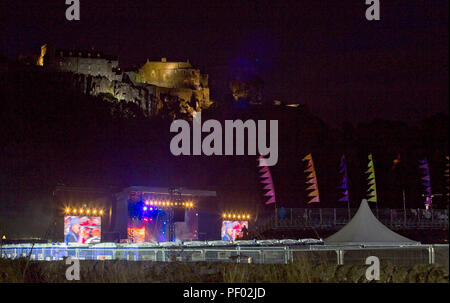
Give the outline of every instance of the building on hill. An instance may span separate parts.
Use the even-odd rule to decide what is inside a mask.
[[[195,69],[189,62],[168,62],[166,58],[162,58],[161,61],[147,61],[137,72],[132,78],[137,82],[154,85],[158,87],[158,99],[164,100],[164,96],[169,97],[176,97],[188,104],[192,111],[198,111],[209,107],[212,103],[210,99],[210,94],[208,84],[208,75],[201,73],[199,69]]]
[[[76,74],[83,92],[90,95],[109,95],[119,101],[132,102],[139,106],[148,117],[163,113],[174,118],[180,115],[192,115],[194,111],[199,111],[209,107],[212,103],[209,96],[208,75],[202,74],[199,69],[194,69],[189,62],[169,62],[164,58],[159,62],[147,61],[142,67],[137,70],[123,72],[119,66],[118,57],[106,55],[102,52],[93,50],[60,49],[51,47],[46,44],[41,47],[41,54],[33,61],[36,65],[41,66],[50,71],[65,72]]]
[[[79,50],[57,49],[44,45],[41,48],[41,54],[37,61],[37,65],[40,65],[50,69],[94,76],[101,76],[113,81],[122,81],[122,72],[119,66],[118,57],[106,55],[102,52],[93,50]]]

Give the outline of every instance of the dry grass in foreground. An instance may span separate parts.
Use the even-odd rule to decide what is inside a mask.
[[[120,283],[144,283],[149,282],[168,283],[222,282],[241,283],[267,282],[271,283],[326,282],[353,282],[366,283],[365,274],[367,266],[361,265],[344,265],[340,266],[323,262],[312,262],[304,259],[300,259],[290,265],[278,264],[248,264],[193,262],[170,262],[132,261],[109,260],[105,261],[80,261],[80,268],[81,282]],[[29,261],[27,266],[27,259],[19,259],[15,260],[0,260],[0,283],[13,283],[20,282],[36,283],[73,282],[65,280],[65,272],[68,266],[64,261]],[[449,282],[448,272],[439,266],[419,265],[408,267],[387,264],[381,267],[381,279],[377,282],[388,283],[432,283]]]

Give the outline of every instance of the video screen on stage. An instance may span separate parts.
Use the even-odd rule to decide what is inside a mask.
[[[101,217],[77,216],[64,216],[64,235],[66,243],[99,243],[101,240]]]
[[[243,237],[243,230],[244,226],[248,231],[248,221],[223,221],[222,223],[221,236],[222,240],[225,241],[234,241],[239,239]]]
[[[128,238],[131,243],[140,243],[145,242],[145,237],[146,231],[145,226],[140,227],[130,227],[129,225],[128,230]]]

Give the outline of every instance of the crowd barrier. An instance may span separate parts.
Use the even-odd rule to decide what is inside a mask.
[[[248,263],[283,264],[294,262],[299,258],[305,257],[340,264],[365,264],[365,259],[369,256],[377,256],[381,263],[388,263],[400,265],[433,264],[438,264],[448,269],[449,263],[449,245],[445,244],[397,246],[374,246],[370,247],[354,246],[332,246],[322,245],[320,240],[269,240],[255,242],[251,241],[243,241],[231,243],[218,241],[214,244],[210,243],[199,243],[195,242],[182,244],[170,242],[157,244],[152,243],[132,244],[103,243],[91,245],[69,244],[33,244],[4,245],[1,249],[1,257],[10,259],[26,257],[35,260],[49,261],[58,260],[70,257],[82,260],[117,260],[140,261],[155,261],[164,262],[183,261],[187,262],[198,261]]]

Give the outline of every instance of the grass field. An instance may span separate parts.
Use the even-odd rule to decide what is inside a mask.
[[[197,262],[165,262],[109,260],[103,261],[80,261],[80,282],[119,283],[144,283],[149,282],[164,283],[225,282],[250,282],[296,283],[303,282],[355,282],[366,283],[365,274],[367,266],[361,265],[334,265],[323,262],[314,262],[304,259],[300,259],[289,265],[219,263]],[[64,261],[28,261],[24,258],[15,260],[0,260],[0,283],[13,283],[20,282],[33,283],[74,282],[65,280],[65,272],[68,267]],[[388,265],[381,266],[379,283],[434,283],[449,282],[448,272],[439,266],[425,265],[416,265],[411,267]]]

